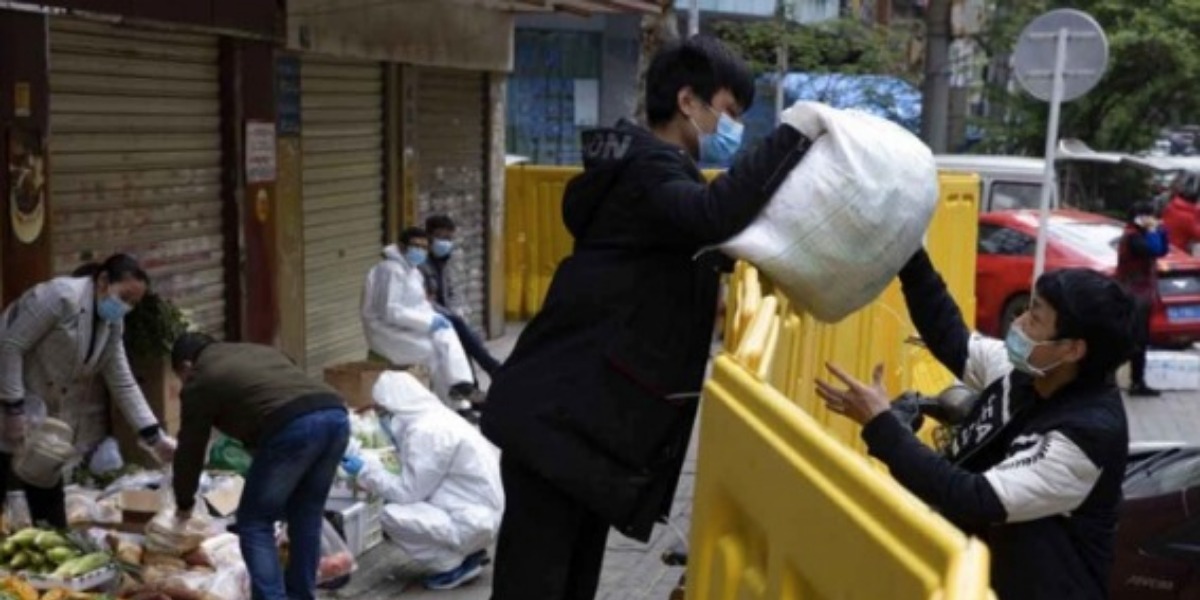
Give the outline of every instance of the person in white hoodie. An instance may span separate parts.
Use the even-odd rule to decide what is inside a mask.
[[[474,375],[467,356],[449,320],[437,313],[428,298],[423,275],[419,268],[428,258],[429,236],[422,228],[409,228],[402,233],[399,243],[387,246],[383,251],[384,259],[371,269],[366,278],[361,311],[364,332],[370,352],[396,366],[421,364],[429,366],[434,391],[456,410],[462,412],[482,402],[482,395],[474,385]]]
[[[382,525],[387,539],[405,552],[412,566],[428,574],[424,583],[429,589],[452,589],[479,577],[487,557],[486,551],[498,534],[505,502],[497,451],[479,432],[449,410],[410,373],[399,371],[383,372],[373,389],[373,398],[384,432],[391,438],[400,462],[398,474],[386,469],[378,457],[351,449],[341,463],[359,487],[384,499]]]

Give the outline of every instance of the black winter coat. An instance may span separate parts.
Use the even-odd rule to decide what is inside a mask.
[[[558,266],[541,312],[529,324],[491,386],[482,423],[483,432],[502,449],[506,460],[518,460],[632,538],[647,540],[654,525],[669,509],[695,419],[699,392],[709,355],[724,256],[704,250],[737,234],[751,222],[811,144],[793,128],[781,126],[754,149],[744,152],[730,171],[707,185],[691,157],[633,123],[621,122],[615,128],[593,130],[584,135],[585,171],[568,183],[563,202],[563,220],[575,239],[575,251]]]

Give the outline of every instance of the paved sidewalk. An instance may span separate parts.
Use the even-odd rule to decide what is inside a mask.
[[[672,527],[657,527],[649,544],[641,544],[614,533],[609,537],[598,600],[667,600],[683,572],[682,567],[666,567],[659,558],[666,551],[679,546],[679,537],[689,531],[695,470],[695,446],[694,442],[686,462],[672,513]],[[359,570],[346,588],[322,597],[361,600],[382,600],[394,598],[437,600],[486,600],[490,597],[491,569],[486,569],[482,578],[470,585],[451,591],[426,591],[406,573],[401,565],[401,555],[385,544],[360,559]],[[487,343],[496,358],[504,359],[509,355],[522,328],[521,324],[510,324],[504,337]],[[487,388],[488,380],[481,372],[481,386]]]

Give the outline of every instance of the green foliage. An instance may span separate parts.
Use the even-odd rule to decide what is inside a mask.
[[[174,341],[188,329],[188,323],[180,309],[171,302],[155,293],[148,291],[143,298],[124,319],[124,341],[127,353],[131,356],[144,357],[148,358],[169,355]]]
[[[768,21],[716,21],[712,26],[716,36],[739,52],[757,74],[775,72],[777,63],[777,47],[781,39],[787,47],[789,72],[861,74],[889,74],[903,77],[915,82],[919,77],[908,61],[909,45],[913,35],[902,27],[888,28],[867,25],[856,19],[845,18],[812,25],[804,25],[792,22]]]
[[[1105,29],[1110,41],[1110,66],[1102,82],[1086,96],[1063,106],[1060,136],[1082,138],[1095,148],[1118,151],[1139,151],[1148,147],[1161,127],[1194,122],[1200,114],[1200,97],[1193,91],[1200,88],[1200,0],[1149,0],[1141,2],[1122,0],[1089,0],[1069,1],[1025,0],[1018,2],[999,2],[990,29],[980,42],[994,57],[1012,51],[1022,27],[1040,12],[1053,8],[1077,8],[1092,14]],[[986,151],[1039,155],[1043,152],[1047,106],[1021,92],[1013,96],[994,83],[987,92],[994,109],[978,123],[987,130]]]

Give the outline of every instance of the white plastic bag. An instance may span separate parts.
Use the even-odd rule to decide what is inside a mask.
[[[933,156],[925,144],[897,124],[860,111],[842,110],[815,103],[808,103],[793,110],[814,111],[826,130],[795,169],[790,173],[758,218],[745,230],[721,246],[733,257],[747,260],[769,276],[794,304],[824,322],[836,322],[875,300],[920,246],[938,203],[938,178]]]
[[[123,458],[120,452],[118,444],[115,438],[107,437],[96,447],[92,454],[88,464],[88,469],[92,474],[101,475],[121,470],[124,466]]]
[[[179,518],[174,507],[161,510],[147,525],[145,531],[146,542],[145,547],[147,552],[169,556],[181,556],[197,549],[213,532],[210,520],[199,511],[193,512],[185,519]]]
[[[317,583],[324,584],[350,575],[357,570],[357,564],[345,541],[328,519],[323,519],[323,525],[321,541],[321,556],[318,568]]]

